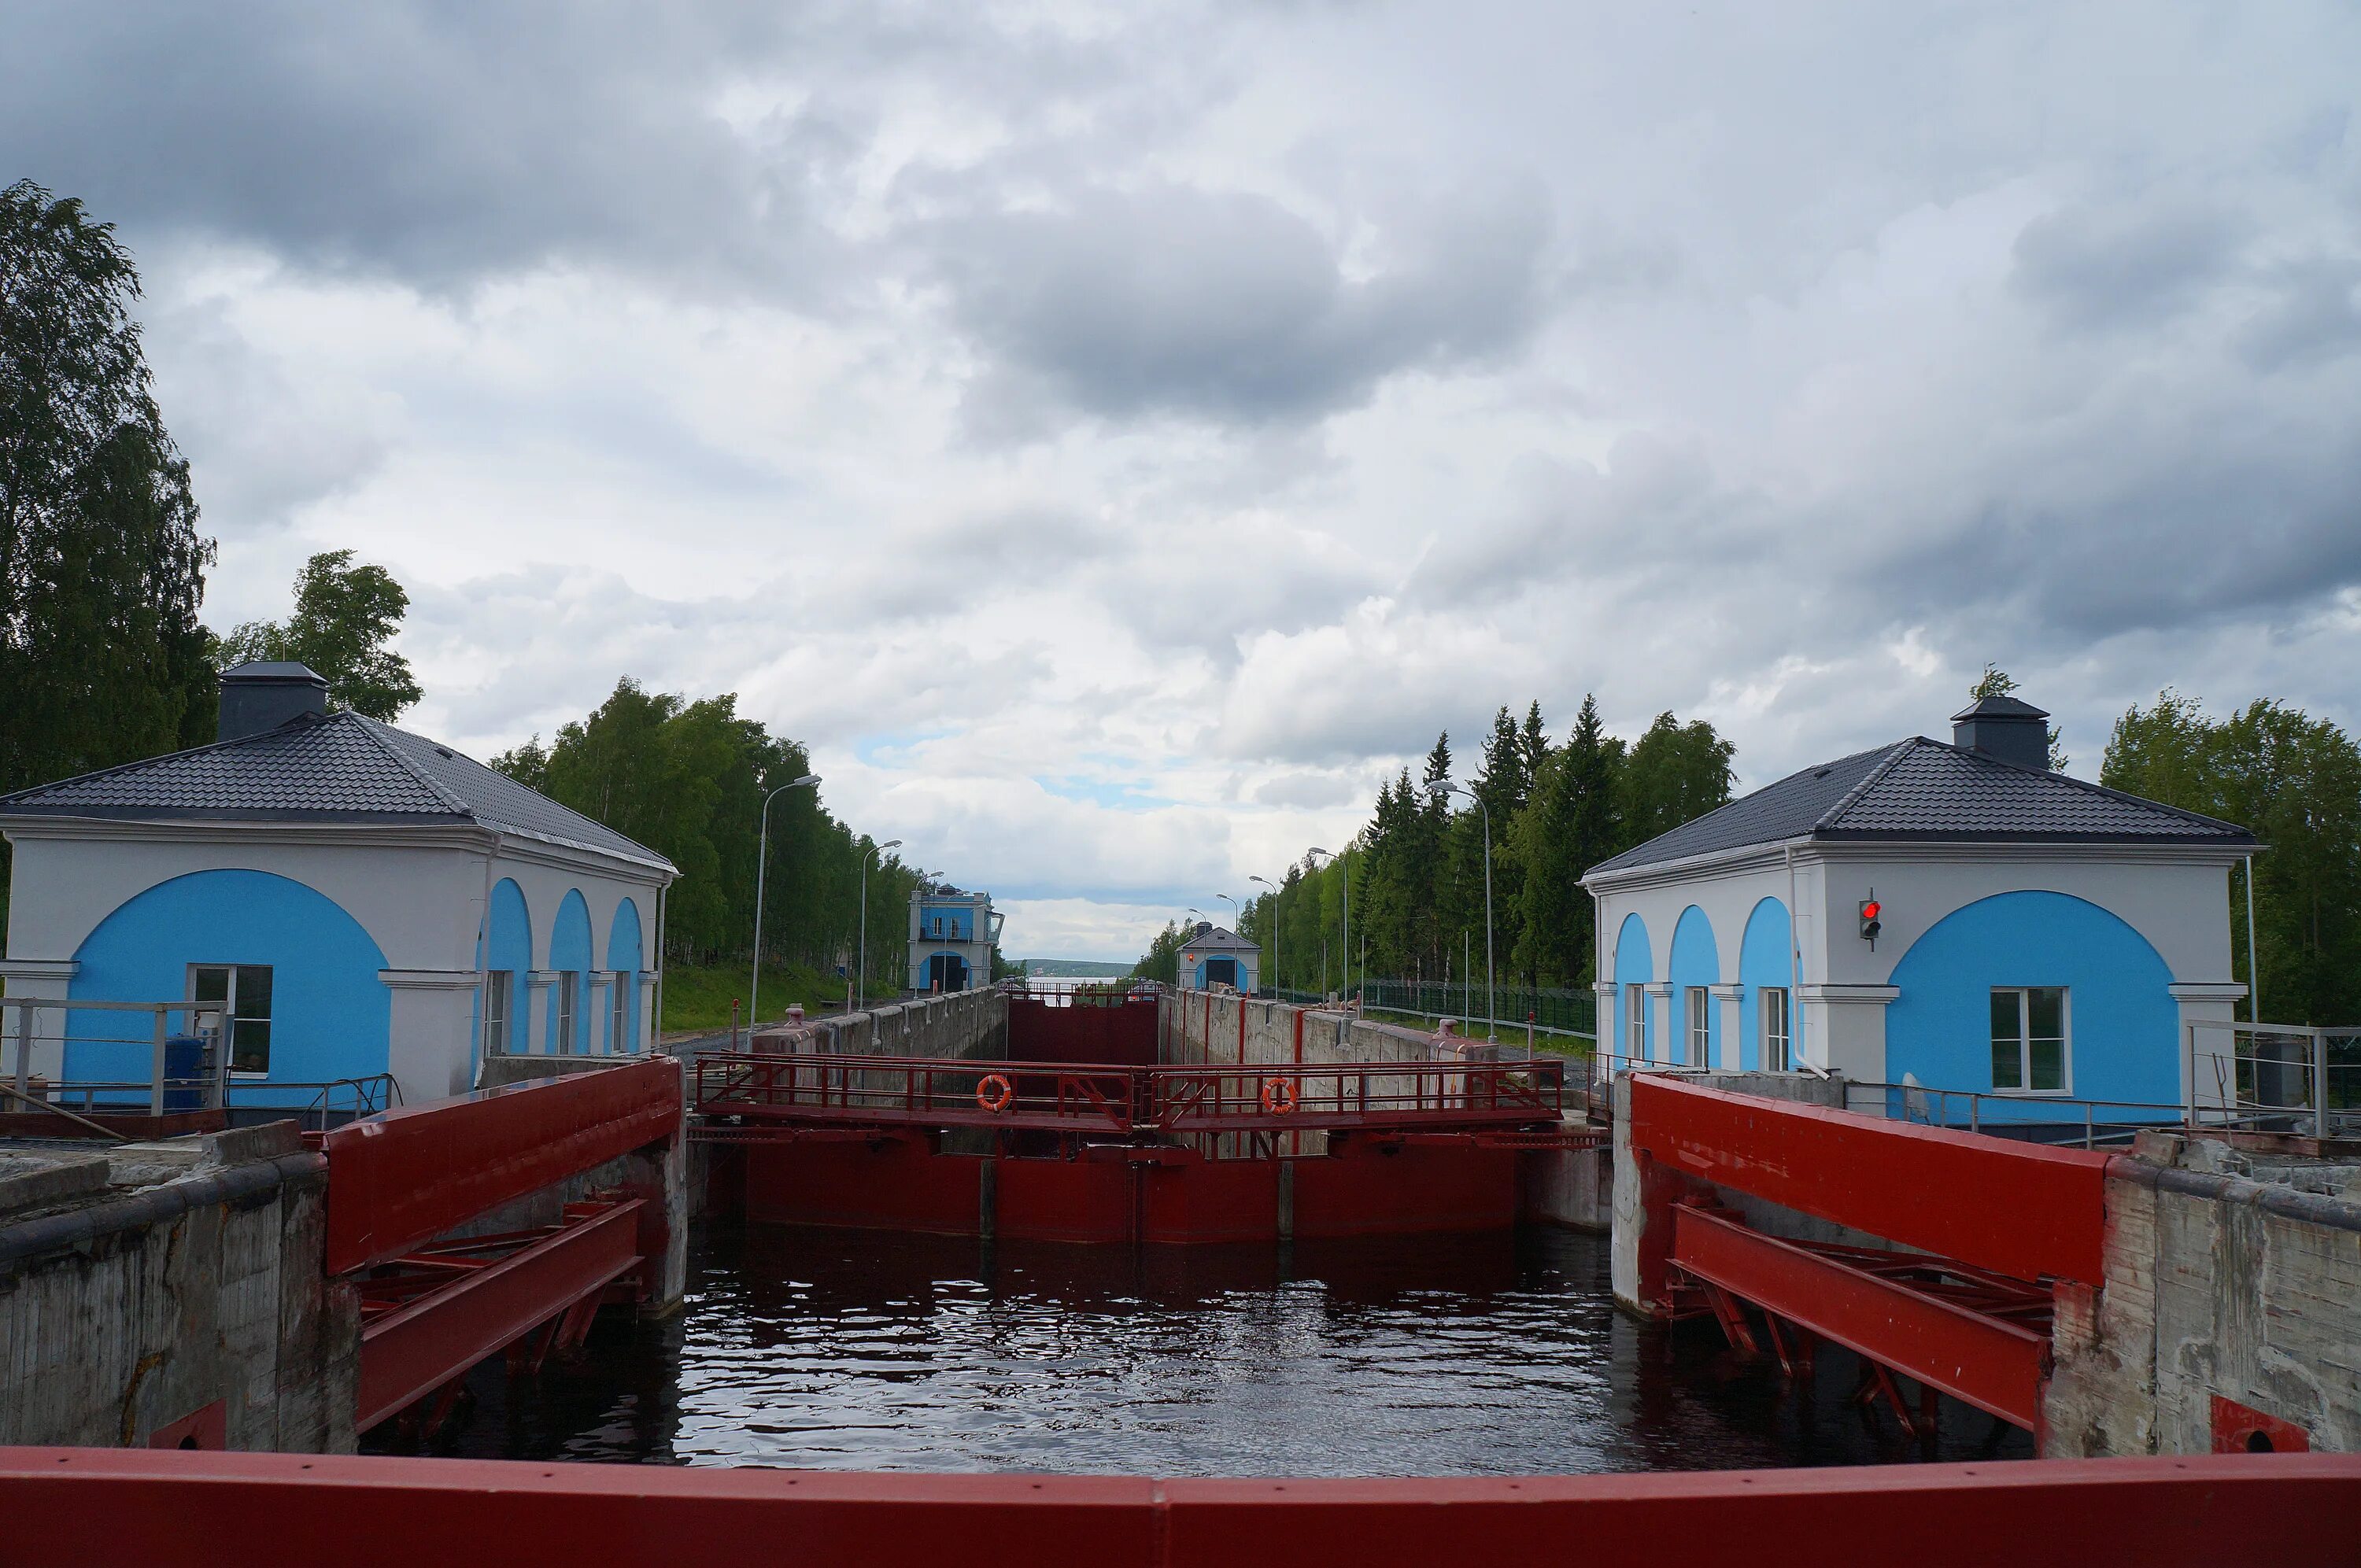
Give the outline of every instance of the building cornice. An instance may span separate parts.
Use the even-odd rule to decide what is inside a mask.
[[[201,844],[322,849],[446,850],[471,854],[494,853],[499,861],[541,865],[658,888],[669,885],[676,875],[648,863],[536,837],[463,824],[310,823],[214,819],[92,817],[44,814],[0,816],[0,835],[13,843],[30,840],[134,842],[180,846]]]
[[[2179,1002],[2196,1003],[2235,1003],[2245,999],[2249,992],[2247,986],[2242,982],[2229,981],[2210,982],[2174,982],[2168,985],[2168,993]]]
[[[399,990],[443,990],[453,991],[474,990],[480,981],[478,970],[405,970],[388,969],[378,971],[379,980],[390,988]]]
[[[2257,846],[2187,842],[2021,840],[2017,839],[1836,839],[1799,838],[1765,845],[1752,845],[1586,877],[1581,884],[1595,896],[1643,891],[1754,872],[1784,869],[1791,855],[1795,867],[1847,863],[2173,864],[2228,867],[2262,850]]]

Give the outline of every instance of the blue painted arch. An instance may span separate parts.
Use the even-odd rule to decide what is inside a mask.
[[[1642,996],[1640,1039],[1628,1038],[1628,987],[1646,984],[1653,981],[1653,959],[1645,922],[1636,913],[1628,915],[1618,929],[1612,970],[1617,986],[1613,1028],[1620,1053],[1627,1058],[1644,1058],[1647,1055],[1647,1036],[1652,1000]]]
[[[606,967],[614,973],[612,983],[620,989],[620,1008],[610,1007],[606,1027],[606,1050],[619,1053],[635,1050],[639,1036],[639,983],[642,962],[642,928],[636,903],[628,896],[620,902],[610,924]],[[621,1038],[613,1037],[619,1011]]]
[[[1662,1029],[1668,1060],[1690,1062],[1687,1029],[1688,993],[1722,983],[1718,947],[1710,921],[1702,909],[1692,904],[1683,911],[1675,927],[1667,976],[1673,987],[1670,1015]],[[1693,1065],[1710,1067],[1719,1066],[1721,1032],[1719,1006],[1710,999],[1709,990],[1706,1014],[1708,1023],[1708,1047],[1706,1061]]]
[[[596,1036],[597,1021],[589,1015],[590,991],[588,973],[592,966],[592,937],[586,902],[578,889],[569,889],[561,903],[552,927],[547,970],[573,976],[571,983],[576,1025],[572,1054],[588,1054]],[[560,989],[569,983],[562,979],[552,982],[545,1010],[544,1038],[549,1053],[555,1054],[559,1047],[558,1014]]]
[[[1897,1084],[1909,1073],[1929,1088],[1993,1091],[1990,1004],[1994,987],[2061,986],[2068,988],[2069,1090],[2073,1098],[2167,1106],[2180,1102],[2179,1010],[2169,992],[2171,971],[2149,943],[2118,916],[2088,901],[2055,892],[2027,891],[1993,895],[1954,910],[1916,939],[1896,964],[1890,979],[1900,993],[1886,1014],[1886,1077]],[[1983,1102],[1986,1120],[2048,1121],[2065,1114],[2032,1096],[2022,1102]]]
[[[1755,1070],[1762,1066],[1761,1035],[1762,1017],[1761,992],[1765,987],[1788,990],[1790,1068],[1801,1059],[1800,1009],[1795,1005],[1794,950],[1790,913],[1777,897],[1763,897],[1751,912],[1741,939],[1739,981],[1741,987],[1740,1030],[1741,1069]]]
[[[478,938],[478,963],[489,973],[505,971],[509,976],[510,1010],[506,1051],[516,1053],[523,1049],[533,945],[530,913],[524,894],[513,879],[503,878],[493,887],[488,924],[489,958],[485,958],[485,938]],[[475,1067],[482,1052],[482,999],[479,993],[473,1010],[474,1026],[469,1081],[475,1081]]]
[[[382,951],[362,926],[338,904],[304,883],[269,872],[219,869],[190,873],[149,887],[116,907],[86,937],[73,956],[79,966],[68,988],[69,999],[149,1002],[181,999],[190,995],[190,966],[203,964],[269,965],[273,970],[269,1081],[314,1083],[383,1073],[388,1069],[391,992],[379,976],[387,966]],[[64,1070],[68,1079],[143,1082],[151,1075],[151,1045],[115,1042],[126,1033],[123,1014],[86,1011],[68,1013]],[[290,1090],[284,1103],[305,1103],[312,1091]],[[270,1095],[247,1091],[240,1103],[270,1102]]]

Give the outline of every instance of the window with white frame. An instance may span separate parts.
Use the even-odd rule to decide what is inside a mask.
[[[609,1051],[618,1053],[631,1050],[632,1043],[629,1037],[630,1012],[628,985],[631,977],[628,971],[617,971],[610,983]]]
[[[562,970],[557,973],[556,1000],[556,1026],[554,1050],[555,1054],[572,1054],[577,1049],[577,1023],[578,992],[581,981],[581,972]]]
[[[1635,983],[1625,986],[1626,1006],[1626,1037],[1625,1055],[1635,1059],[1644,1058],[1646,1052],[1645,1022],[1645,990],[1643,985]]]
[[[190,965],[190,1000],[221,1005],[232,1071],[266,1075],[269,1069],[273,999],[273,970],[269,965]]]
[[[2067,987],[2003,987],[1991,991],[1993,1083],[1996,1091],[2032,1093],[2064,1093],[2070,1089],[2070,1005]]]
[[[1790,995],[1786,987],[1763,987],[1759,991],[1760,1027],[1760,1065],[1764,1071],[1787,1071],[1792,1064]]]
[[[1711,999],[1709,991],[1702,986],[1686,988],[1685,996],[1688,1065],[1698,1067],[1710,1067],[1710,1037]]]
[[[513,972],[506,970],[493,970],[487,974],[483,1012],[483,1046],[487,1053],[507,1053],[510,1049],[511,1021],[513,1015]]]

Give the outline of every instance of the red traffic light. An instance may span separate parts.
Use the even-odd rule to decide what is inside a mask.
[[[1879,919],[1882,905],[1877,901],[1872,899],[1862,903],[1860,907],[1861,917],[1865,920],[1873,921]]]

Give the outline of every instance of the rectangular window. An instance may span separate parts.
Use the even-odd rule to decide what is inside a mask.
[[[1761,1067],[1764,1071],[1787,1071],[1791,1065],[1790,997],[1787,989],[1764,987],[1760,992],[1760,1012]]]
[[[487,973],[483,1010],[483,1050],[489,1054],[506,1053],[509,1048],[509,1030],[512,1009],[512,972],[506,970],[491,970]]]
[[[274,972],[269,965],[192,965],[190,969],[191,1001],[222,1003],[232,1071],[266,1075],[269,1069]]]
[[[557,971],[555,1054],[573,1054],[577,1049],[577,1017],[580,971]]]
[[[609,1043],[608,1048],[610,1053],[627,1052],[634,1047],[629,1037],[630,1013],[628,986],[631,978],[628,971],[617,971],[610,983]]]
[[[1692,987],[1686,990],[1687,1054],[1688,1065],[1703,1068],[1710,1066],[1710,1019],[1711,998],[1708,991],[1702,987]]]
[[[1632,1059],[1644,1059],[1646,1053],[1645,1023],[1645,990],[1642,984],[1630,984],[1625,987],[1626,1002],[1626,1040],[1625,1054]]]
[[[1993,1083],[1996,1091],[2035,1093],[2064,1093],[2070,1086],[2067,988],[2059,987],[1994,988],[1991,993]]]

